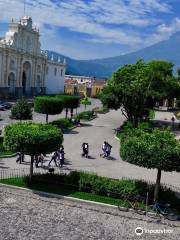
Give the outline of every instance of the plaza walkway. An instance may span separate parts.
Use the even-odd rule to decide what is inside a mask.
[[[114,129],[120,126],[123,123],[124,119],[120,111],[110,111],[109,113],[101,115],[97,118],[90,122],[84,124],[84,126],[75,129],[68,133],[64,134],[64,142],[66,162],[68,164],[63,168],[71,170],[74,169],[95,172],[100,175],[109,177],[114,178],[120,178],[124,177],[128,178],[143,179],[154,182],[156,178],[156,170],[150,170],[132,165],[121,160],[119,154],[120,143],[114,136]],[[169,184],[180,188],[180,173],[166,173],[162,172],[162,183]],[[112,146],[112,160],[107,160],[100,157],[101,149],[103,141],[108,141]],[[0,159],[0,168],[7,168],[28,167],[28,163],[25,165],[19,165],[15,163],[15,159],[14,158],[10,159]],[[90,146],[90,159],[82,158],[81,155],[81,148],[82,142],[88,142]],[[47,165],[50,158],[50,156],[47,156],[45,165]],[[29,157],[26,157],[26,161],[29,161]]]

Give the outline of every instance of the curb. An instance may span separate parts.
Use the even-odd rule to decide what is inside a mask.
[[[120,207],[113,205],[97,202],[86,200],[76,198],[72,197],[69,197],[62,195],[50,193],[45,192],[31,189],[23,188],[24,187],[19,187],[11,185],[4,184],[0,183],[0,188],[2,187],[9,188],[15,190],[21,190],[27,192],[34,193],[39,195],[42,197],[49,197],[66,200],[73,202],[80,203],[87,203],[91,205],[92,206],[97,206],[105,208],[107,208],[107,207],[113,210],[117,209],[118,210],[124,212],[136,213],[137,212],[133,209],[124,207]],[[155,215],[157,214],[153,213],[147,212],[153,217],[157,216]],[[164,224],[172,227],[172,225],[168,223],[164,223],[162,222],[163,226]],[[110,214],[111,212],[106,209],[106,213]],[[154,222],[153,220],[149,220],[149,222]],[[147,216],[144,214],[142,214],[142,216]],[[139,220],[142,220],[141,216]],[[180,227],[178,226],[174,225],[176,226],[174,227]],[[116,213],[115,215],[117,215]]]
[[[77,198],[71,197],[66,196],[52,193],[45,192],[31,189],[9,185],[0,183],[0,187],[5,187],[16,190],[22,190],[28,192],[35,193],[45,197],[53,197],[55,198],[67,200],[80,203],[87,203],[93,205],[104,207],[109,207],[117,210],[118,206],[113,205],[104,203],[97,202],[93,201],[85,200]],[[120,208],[119,209],[123,211],[127,211],[128,213],[128,209],[123,207],[118,207]]]
[[[120,142],[120,139],[115,135],[114,134],[114,138]]]
[[[9,155],[4,155],[0,156],[0,160],[2,158],[9,158],[14,157],[18,154],[16,152],[15,154]]]

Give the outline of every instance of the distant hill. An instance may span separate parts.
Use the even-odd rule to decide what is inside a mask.
[[[98,78],[107,78],[111,76],[113,72],[121,66],[125,64],[134,63],[141,58],[147,61],[155,59],[172,61],[175,65],[175,71],[180,65],[180,31],[171,36],[168,40],[162,41],[149,47],[143,49],[135,52],[115,57],[102,59],[88,60],[75,60],[55,52],[48,51],[49,59],[53,53],[55,59],[57,60],[59,55],[62,58],[66,57],[67,67],[67,74],[81,75],[94,76]]]

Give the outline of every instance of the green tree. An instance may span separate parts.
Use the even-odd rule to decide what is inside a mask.
[[[143,167],[151,169],[157,169],[157,176],[154,193],[154,200],[155,202],[158,198],[159,189],[160,185],[161,175],[162,170],[165,171],[180,171],[180,144],[179,140],[176,140],[174,134],[169,131],[171,130],[165,130],[153,129],[146,131],[137,128],[137,129],[128,130],[121,139],[120,155],[124,161]]]
[[[20,123],[9,125],[5,127],[3,144],[6,149],[15,152],[23,152],[23,153],[31,156],[30,175],[30,179],[32,179],[33,173],[33,168],[34,156],[37,155],[42,154],[40,153],[46,154],[50,153],[58,149],[63,141],[63,135],[61,131],[62,130],[60,130],[54,126],[47,124],[38,124],[30,123],[24,122],[26,123]]]
[[[82,103],[85,107],[85,111],[86,110],[86,106],[89,105],[91,105],[91,101],[86,97],[82,99],[81,100],[81,105]]]
[[[73,110],[79,107],[80,99],[81,98],[77,96],[63,95],[57,95],[56,97],[62,100],[63,104],[63,108],[65,109],[66,113],[66,119],[68,115],[68,109],[70,109],[71,115],[71,119],[73,115]]]
[[[125,65],[113,74],[112,78],[108,81],[108,85],[103,89],[101,96],[102,103],[108,107],[116,110],[121,107],[122,112],[128,120],[132,122],[135,127],[137,126],[139,121],[149,116],[149,111],[153,109],[155,105],[160,99],[165,98],[173,98],[180,93],[180,88],[177,79],[173,77],[173,64],[169,62],[163,61],[152,61],[146,64],[144,61],[140,60],[135,64],[131,64]]]
[[[25,98],[23,97],[24,98],[19,99],[15,105],[11,108],[11,116],[9,116],[13,119],[20,120],[31,120],[32,118],[32,111],[30,106]]]
[[[62,112],[63,108],[63,101],[60,99],[55,97],[43,96],[38,96],[40,97],[36,97],[34,101],[34,111],[39,113],[46,114],[46,123],[48,123],[48,115],[53,115],[60,114]]]

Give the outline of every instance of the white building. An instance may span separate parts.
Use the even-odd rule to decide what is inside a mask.
[[[9,29],[6,33],[4,38],[0,38],[0,97],[11,96],[18,96],[18,97],[23,95],[30,96],[42,94],[55,94],[64,92],[65,62],[61,62],[60,59],[57,62],[52,59],[49,61],[46,52],[41,50],[39,38],[39,29],[33,28],[32,19],[26,16],[21,18],[20,22],[14,22],[12,18],[12,20],[9,24]]]

